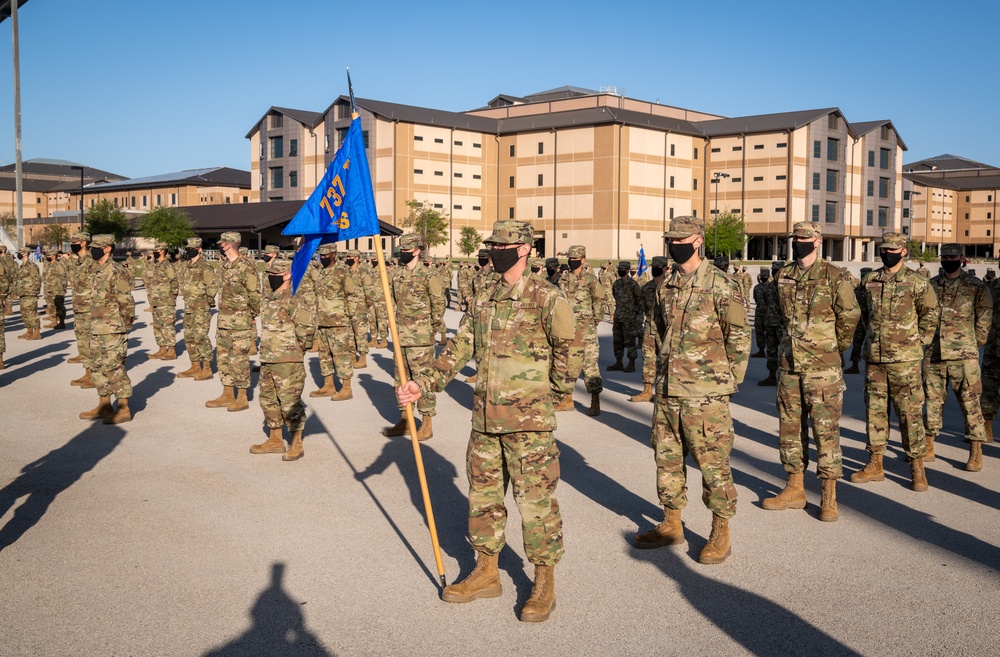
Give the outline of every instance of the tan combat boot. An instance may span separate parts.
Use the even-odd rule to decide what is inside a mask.
[[[313,398],[326,397],[332,395],[336,390],[332,374],[324,376],[324,385],[320,388],[309,393],[309,396]]]
[[[882,465],[883,453],[876,453],[874,452],[869,454],[869,460],[863,469],[852,474],[850,478],[851,482],[856,483],[867,483],[873,481],[883,481],[885,477]]]
[[[163,354],[160,359],[165,361],[170,360],[176,360],[177,358],[175,347],[172,346],[165,349]]]
[[[471,376],[466,378],[464,382],[472,384],[476,383],[478,375],[478,371]]]
[[[364,369],[368,367],[367,361],[366,354],[360,354],[357,359],[353,360],[353,369]]]
[[[836,499],[836,479],[822,479],[822,489],[821,506],[819,516],[820,520],[826,522],[833,522],[839,519],[839,514]]]
[[[284,461],[291,461],[301,459],[304,455],[304,451],[302,437],[302,430],[292,432],[291,443],[287,451],[283,454],[282,459]]]
[[[417,437],[418,441],[425,441],[433,437],[432,416],[421,416],[421,424],[417,432]]]
[[[599,416],[601,411],[600,406],[600,393],[592,393],[591,405],[587,413],[588,416],[594,417]]]
[[[211,408],[220,408],[227,407],[236,401],[232,386],[224,386],[222,394],[217,398],[206,402],[204,407]]]
[[[249,450],[251,454],[260,454],[285,453],[285,444],[282,435],[282,428],[270,428],[269,439],[262,443],[252,445]]]
[[[398,437],[406,435],[408,431],[408,424],[405,416],[393,426],[384,428],[382,431],[382,435],[386,437]]]
[[[333,392],[330,398],[333,401],[339,401],[353,399],[353,394],[350,377],[341,381],[341,387],[339,391]]]
[[[383,338],[380,338],[377,344],[378,348],[387,348],[388,344],[387,339]]]
[[[548,619],[552,610],[554,610],[556,602],[554,576],[554,566],[535,565],[535,579],[531,595],[523,607],[519,618],[523,622],[541,622]]]
[[[93,374],[91,369],[87,369],[84,377],[78,385],[82,389],[93,389],[97,387],[93,379]]]
[[[762,504],[764,509],[769,510],[802,509],[806,508],[806,497],[803,483],[804,473],[788,473],[787,482],[785,487],[777,496],[764,499]]]
[[[970,441],[970,454],[965,469],[970,472],[979,472],[982,468],[982,442],[978,441]]]
[[[312,347],[309,350],[310,353],[316,353],[319,351],[320,341],[319,337],[317,336],[314,340]]]
[[[719,564],[724,562],[731,553],[731,543],[728,525],[728,519],[713,514],[712,530],[708,541],[699,554],[699,562],[703,564]]]
[[[772,387],[777,385],[776,371],[772,370],[769,370],[769,375],[764,379],[758,382],[757,386],[768,387]]]
[[[925,463],[930,462],[934,462],[936,458],[934,450],[934,446],[935,436],[927,435],[925,438],[926,446],[926,450],[925,455],[923,459]]]
[[[149,353],[146,358],[150,360],[156,359],[160,359],[165,352],[165,348],[161,347],[155,352]]]
[[[84,411],[79,414],[79,419],[90,420],[102,419],[105,417],[111,417],[114,412],[111,403],[110,395],[99,397],[99,402],[97,406],[89,411]]]
[[[79,354],[75,356],[67,359],[66,363],[78,364],[83,362],[83,357]]]
[[[624,372],[636,372],[635,365],[635,358],[629,358],[628,363],[623,369]]]
[[[249,409],[247,394],[248,394],[247,389],[243,388],[237,388],[237,394],[233,402],[228,405],[227,408],[228,412],[237,412]]]
[[[616,357],[616,362],[606,368],[607,371],[622,371],[624,367],[622,361],[622,357]]]
[[[29,331],[28,336],[24,339],[29,340],[41,340],[40,328],[34,328]]]
[[[647,402],[652,401],[653,395],[652,384],[644,384],[643,390],[635,395],[629,398],[628,401],[633,402]]]
[[[110,425],[125,423],[130,422],[132,418],[130,411],[128,399],[118,399],[118,406],[116,411],[111,416],[103,417],[103,423]]]
[[[91,372],[90,368],[86,368],[84,375],[77,379],[72,380],[70,383],[71,386],[80,386],[84,382],[91,379]]]
[[[200,361],[191,360],[191,367],[176,374],[176,378],[192,378],[201,371],[201,365]]]
[[[574,410],[574,405],[573,398],[572,394],[567,394],[562,397],[558,403],[554,405],[553,412],[561,412],[570,411]]]
[[[503,593],[498,570],[498,554],[491,555],[479,553],[476,566],[472,572],[463,580],[445,587],[442,594],[442,600],[453,603],[461,603],[470,602],[476,599],[498,597]]]
[[[194,374],[193,379],[196,381],[212,380],[214,376],[211,366],[211,361],[200,361],[200,369]]]
[[[922,458],[916,458],[911,460],[910,464],[911,468],[911,474],[912,478],[911,489],[918,492],[928,491],[928,483],[927,481]]]
[[[377,338],[373,337],[369,340],[368,344],[368,348],[376,348],[378,347],[378,343]]]
[[[651,530],[636,535],[633,542],[634,546],[641,549],[648,549],[657,548],[668,545],[679,545],[685,543],[680,509],[672,509],[664,507],[664,520]]]
[[[29,337],[32,333],[32,329],[28,328],[26,328],[24,333],[17,335],[17,339],[29,339]]]

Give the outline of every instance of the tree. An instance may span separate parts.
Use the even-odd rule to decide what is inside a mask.
[[[58,247],[68,241],[70,237],[70,232],[65,226],[57,224],[50,224],[45,227],[40,236],[40,242],[43,244]]]
[[[422,202],[411,200],[405,203],[409,208],[409,215],[403,219],[403,225],[412,228],[412,232],[421,236],[423,245],[429,247],[445,244],[447,242],[448,216],[435,210],[429,201]]]
[[[939,257],[935,250],[931,249],[923,249],[918,241],[911,239],[907,243],[907,248],[908,258],[911,260],[918,260],[926,262],[936,261]]]
[[[137,227],[137,234],[142,237],[165,242],[171,247],[181,247],[189,237],[195,236],[189,216],[183,210],[162,206],[158,206],[139,220]]]
[[[705,249],[713,253],[711,255],[741,253],[745,243],[746,230],[743,215],[727,211],[716,215],[711,223],[705,229]]]
[[[129,234],[130,227],[124,212],[109,200],[105,199],[98,202],[87,210],[85,228],[93,237],[99,234],[110,234],[114,236],[116,243],[121,241]]]
[[[4,212],[0,212],[0,226],[10,234],[12,234],[16,229],[16,224],[17,222],[16,217],[13,212],[6,211]]]
[[[457,242],[461,253],[467,257],[473,253],[478,251],[479,246],[482,242],[482,235],[471,226],[466,226],[461,229],[460,238]]]

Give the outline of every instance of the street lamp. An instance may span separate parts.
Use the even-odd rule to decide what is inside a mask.
[[[80,197],[81,195],[80,204],[80,230],[84,231],[84,167],[82,166],[71,165],[69,168],[80,171]]]
[[[922,194],[922,192],[910,190],[910,205],[908,217],[907,236],[907,240],[912,239],[912,233],[913,211],[914,201],[913,197],[918,196]]]
[[[729,173],[717,172],[713,172],[713,182],[715,185],[715,222],[717,222],[719,210],[718,202],[719,184],[721,179],[730,177]],[[718,255],[718,228],[716,224],[713,229],[714,235],[713,257]]]

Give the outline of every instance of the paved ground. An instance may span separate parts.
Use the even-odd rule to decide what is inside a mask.
[[[765,374],[762,359],[752,360],[747,382],[731,402],[738,435],[733,460],[740,500],[733,528],[734,554],[723,566],[701,566],[695,559],[709,532],[710,516],[698,497],[698,471],[686,515],[687,546],[638,552],[629,538],[659,519],[649,438],[651,407],[625,401],[641,387],[639,374],[609,373],[600,418],[587,418],[582,382],[577,387],[577,412],[558,415],[563,477],[558,496],[564,512],[567,554],[557,569],[558,607],[547,624],[520,624],[515,616],[530,591],[530,566],[525,563],[513,505],[511,545],[502,553],[504,596],[462,606],[441,602],[409,441],[383,439],[378,430],[398,418],[390,387],[391,357],[387,350],[374,350],[369,368],[358,373],[353,401],[310,400],[305,459],[295,462],[247,454],[248,445],[265,437],[258,405],[241,414],[204,408],[203,402],[220,394],[220,383],[174,379],[188,359],[165,363],[144,358],[154,348],[143,290],[136,291],[140,314],[130,342],[129,371],[135,386],[134,422],[116,428],[80,421],[76,413],[94,406],[97,393],[68,386],[82,371],[64,360],[75,352],[71,331],[43,332],[42,342],[16,340],[22,329],[18,316],[6,319],[8,368],[0,376],[0,655],[347,655],[572,654],[941,655],[996,655],[997,601],[1000,597],[1000,447],[989,444],[983,473],[965,473],[961,417],[950,399],[937,463],[928,466],[929,493],[911,493],[895,430],[885,483],[840,486],[840,522],[817,521],[819,481],[807,476],[810,506],[804,511],[766,512],[759,502],[780,489],[785,477],[778,461],[773,389],[753,385]],[[434,439],[422,445],[449,582],[470,571],[475,559],[465,543],[465,447],[470,425],[471,387],[457,380],[439,398]],[[846,469],[852,472],[865,461],[861,376],[852,375],[843,427]],[[610,362],[610,324],[601,326],[602,368]],[[313,359],[307,391],[316,388],[320,375]]]

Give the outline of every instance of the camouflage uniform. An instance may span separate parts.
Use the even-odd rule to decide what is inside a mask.
[[[758,283],[752,288],[752,292],[754,303],[754,333],[756,338],[757,350],[755,356],[760,355],[766,356],[766,333],[767,311],[767,301],[765,295],[765,288],[770,279],[770,269],[766,267],[761,267],[761,271],[758,277]]]
[[[128,279],[131,289],[135,290],[135,280],[137,276],[137,271],[136,262],[131,252],[128,252],[125,259],[120,264],[121,267],[126,278]]]
[[[562,273],[560,269],[558,258],[549,258],[545,260],[546,276],[546,280],[555,287],[559,287],[559,283]]]
[[[642,372],[642,380],[644,387],[654,385],[656,374],[657,357],[661,348],[661,337],[656,328],[655,314],[657,290],[664,279],[657,281],[654,271],[653,279],[646,283],[641,290],[645,320],[645,328],[642,346],[643,363]],[[664,256],[653,256],[650,267],[665,270],[668,265],[668,259]]]
[[[771,280],[764,284],[762,294],[766,306],[765,330],[766,366],[772,378],[778,369],[778,350],[781,338],[781,317],[779,307],[777,283],[780,270],[784,264],[779,262],[772,266],[772,273]]]
[[[172,349],[176,346],[176,302],[179,291],[179,283],[175,265],[168,260],[165,254],[168,245],[164,242],[156,243],[156,250],[164,252],[164,257],[145,265],[143,281],[147,289],[147,296],[152,312],[153,331],[156,344],[163,350]]]
[[[2,322],[5,312],[6,305],[10,298],[13,290],[11,282],[12,273],[9,269],[13,266],[6,256],[5,248],[0,254],[0,322]],[[5,351],[5,332],[4,327],[0,324],[0,369],[3,369],[3,355]]]
[[[64,324],[66,316],[65,299],[68,282],[66,264],[59,259],[56,249],[47,249],[45,255],[49,258],[44,266],[43,274],[44,294],[46,305],[46,313],[53,324]]]
[[[1000,406],[1000,278],[996,278],[989,285],[993,306],[993,315],[989,335],[984,350],[981,370],[983,393],[981,399],[981,409],[986,427],[987,436],[993,436],[992,426]]]
[[[504,501],[508,479],[513,485],[515,501],[522,516],[522,532],[526,557],[537,566],[554,566],[564,554],[562,521],[554,494],[560,476],[558,448],[552,434],[556,424],[552,400],[572,392],[581,354],[574,344],[574,314],[564,297],[541,277],[528,274],[509,287],[500,280],[476,293],[454,336],[438,358],[413,378],[423,391],[441,391],[474,354],[480,371],[474,394],[471,433],[467,454],[467,472],[469,480],[469,541],[478,553],[495,555],[504,547],[507,512]],[[530,223],[517,221],[498,221],[488,242],[498,241],[505,244],[530,243],[533,231]]]
[[[599,276],[599,280],[606,292],[605,310],[612,321],[615,313],[615,303],[612,289],[616,276],[614,268],[611,267],[610,263],[605,263],[602,267],[601,272]]]
[[[860,319],[856,328],[852,344],[850,359],[852,362],[852,371],[857,369],[857,363],[861,360],[864,342],[867,332],[869,323],[868,310],[867,306],[862,301],[862,288],[860,280],[855,280],[855,295],[858,301],[861,312]],[[863,279],[866,274],[873,270],[869,267],[863,267],[860,272]]]
[[[355,293],[352,300],[353,306],[350,315],[351,332],[350,349],[352,354],[360,354],[359,361],[366,358],[369,350],[368,337],[369,328],[368,315],[368,310],[374,306],[373,289],[373,283],[370,274],[362,269],[359,263],[361,256],[359,250],[349,250],[345,252],[346,259],[353,259],[353,264],[345,263],[350,276],[354,279],[355,287]]]
[[[255,320],[260,311],[260,284],[256,269],[245,257],[238,257],[232,260],[225,258],[219,268],[219,287],[216,344],[216,359],[221,382],[224,387],[233,386],[238,389],[248,389],[251,384],[249,356],[257,336]],[[231,245],[240,243],[240,234],[235,232],[226,232],[221,235],[220,241]]]
[[[96,264],[90,286],[92,291],[90,325],[90,343],[93,379],[100,397],[108,397],[113,394],[118,400],[129,399],[132,394],[131,382],[126,371],[127,335],[131,328],[135,317],[134,300],[132,296],[129,273],[109,256],[103,264]],[[109,235],[96,235],[92,243],[92,247],[113,246],[113,237]]]
[[[19,301],[21,317],[25,328],[30,331],[37,331],[41,328],[38,314],[38,296],[41,291],[41,274],[37,265],[29,257],[31,251],[26,248],[20,249],[21,261],[17,276],[17,294]]]
[[[929,269],[925,267],[924,263],[921,260],[916,271],[921,275],[928,279],[931,278],[931,273]]]
[[[3,288],[5,282],[7,291],[6,295],[0,299],[0,317],[7,315],[12,313],[12,300],[16,293],[16,278],[18,266],[14,257],[8,252],[5,245],[0,244],[0,276],[5,276],[7,281],[0,281],[0,288]]]
[[[589,272],[583,272],[581,266],[576,271],[572,269],[560,277],[558,285],[569,302],[575,315],[578,342],[583,345],[583,372],[587,392],[593,395],[601,393],[603,389],[603,382],[598,365],[599,349],[597,326],[602,316],[605,293],[596,276]],[[586,258],[585,246],[576,245],[569,248],[569,256],[570,260]]]
[[[93,259],[89,250],[81,248],[80,252],[75,254],[69,264],[69,282],[72,288],[73,321],[78,353],[82,365],[88,370],[92,370],[90,342],[90,323],[92,300],[92,278],[97,265]],[[70,236],[73,242],[89,242],[92,236],[88,233],[79,231]]]
[[[616,361],[620,361],[627,351],[628,358],[633,362],[637,355],[637,335],[642,322],[642,297],[639,284],[627,274],[616,279],[611,287],[615,303],[613,327],[613,348]],[[619,265],[619,272],[630,264],[626,261],[622,261]]]
[[[202,257],[198,256],[196,260],[192,260],[181,270],[180,287],[184,301],[183,329],[186,348],[192,362],[210,363],[213,356],[209,333],[211,321],[211,308],[215,306],[215,296],[218,291],[218,277],[212,266]],[[203,240],[199,238],[188,238],[187,249],[199,249]]]
[[[463,263],[458,270],[458,292],[461,303],[461,308],[464,312],[467,308],[467,305],[472,295],[472,283],[473,269],[467,263]]]
[[[326,377],[336,374],[342,383],[353,378],[353,339],[350,315],[355,306],[354,298],[357,293],[354,279],[348,270],[334,261],[317,271],[315,281],[316,309],[315,313],[319,340],[319,359],[321,374]],[[321,244],[317,251],[322,259],[335,259],[336,252],[336,243]]]
[[[983,416],[980,405],[982,386],[978,356],[980,347],[986,344],[993,313],[992,297],[985,283],[968,273],[960,272],[956,278],[939,275],[929,279],[940,305],[940,315],[933,341],[925,353],[923,363],[924,389],[926,400],[926,434],[929,439],[936,438],[943,426],[942,411],[946,398],[949,379],[961,406],[966,425],[966,442],[986,440]],[[962,246],[955,244],[945,244],[941,250],[942,255],[962,255]]]

